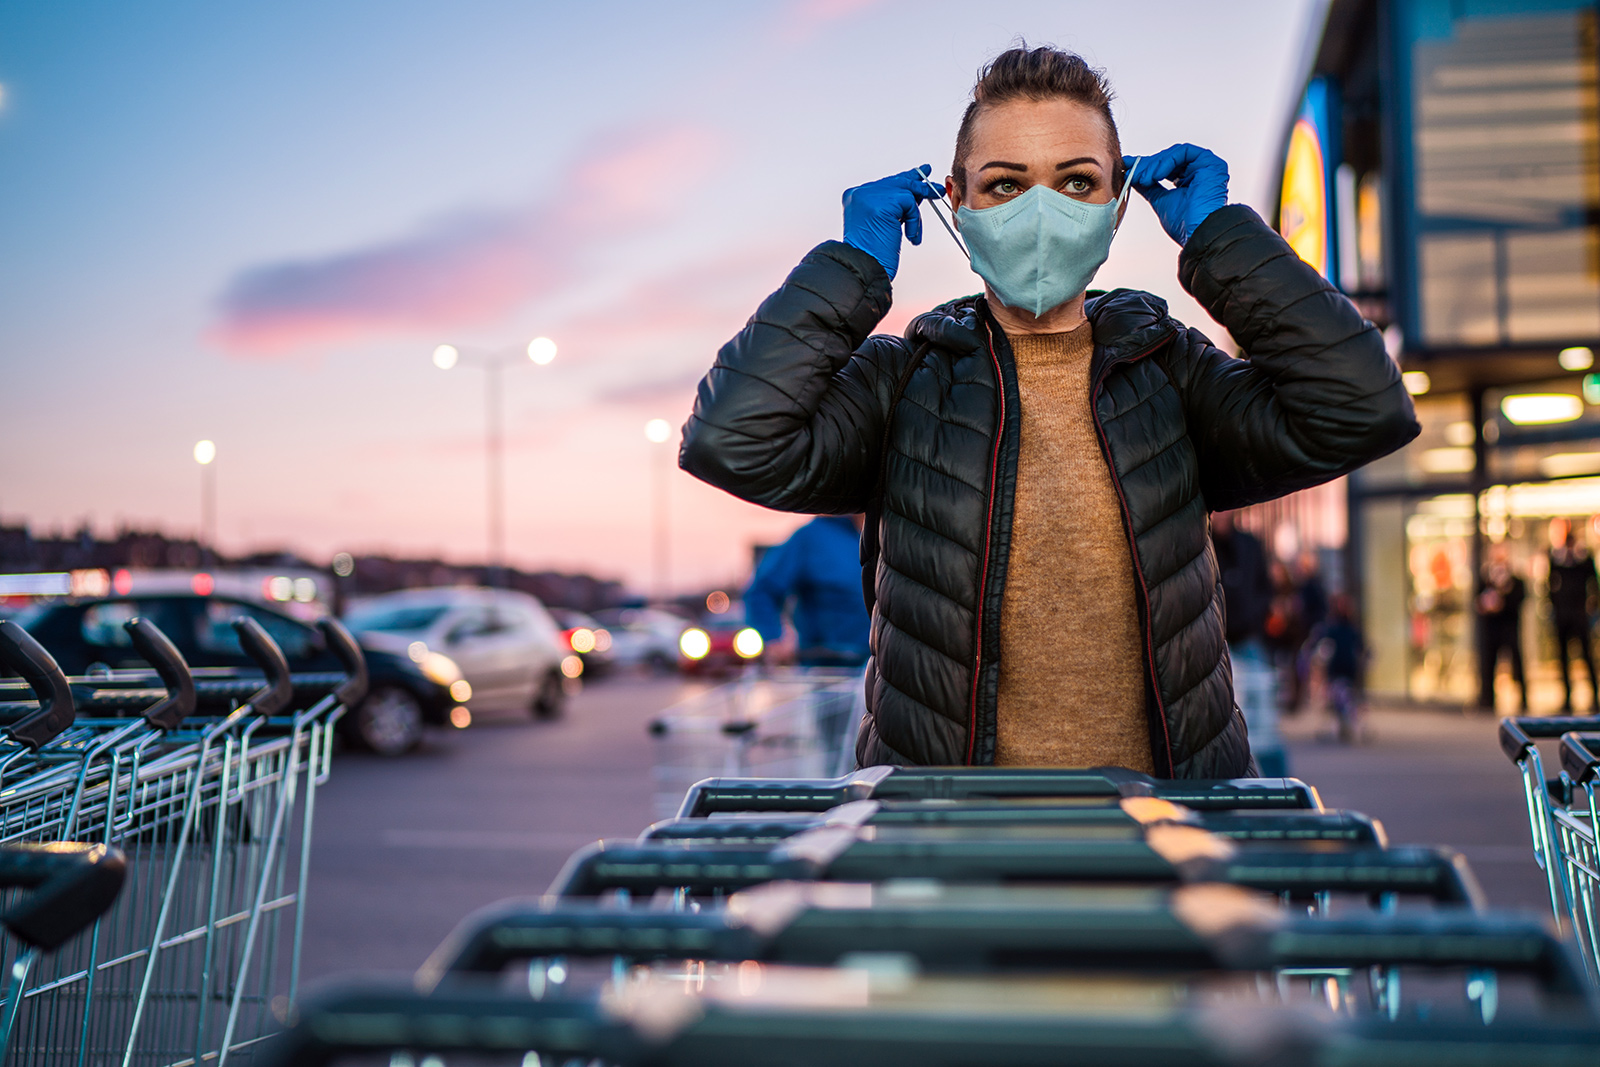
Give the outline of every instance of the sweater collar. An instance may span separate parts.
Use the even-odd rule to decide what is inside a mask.
[[[1176,330],[1177,324],[1171,319],[1165,302],[1155,295],[1138,290],[1119,289],[1106,292],[1091,291],[1085,306],[1086,316],[1092,324],[1096,346],[1096,365],[1103,365],[1137,356],[1153,347]],[[982,324],[987,312],[985,297],[981,294],[959,298],[941,305],[913,319],[905,334],[914,345],[926,342],[942,350],[963,354],[983,349],[986,343]]]

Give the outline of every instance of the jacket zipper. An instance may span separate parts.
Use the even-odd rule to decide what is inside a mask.
[[[984,612],[992,544],[994,505],[997,492],[998,465],[1005,424],[1004,383],[1000,365],[993,341],[992,329],[985,323],[990,355],[995,369],[999,415],[993,449],[984,547],[977,606],[976,645],[970,697],[968,743],[965,763],[969,766],[973,764],[975,746],[978,691],[983,656]]]
[[[1167,775],[1172,775],[1176,769],[1155,657],[1149,594],[1139,556],[1131,521],[1131,514],[1120,478],[1113,463],[1108,441],[1098,413],[1097,402],[1103,386],[1109,364],[1097,380],[1091,395],[1091,416],[1113,486],[1117,494],[1140,598],[1140,620],[1143,626],[1146,661],[1167,757]],[[1145,357],[1170,340],[1170,333],[1151,346],[1120,362],[1133,362]]]

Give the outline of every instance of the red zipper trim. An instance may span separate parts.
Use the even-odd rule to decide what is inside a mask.
[[[970,697],[969,722],[969,741],[966,756],[966,765],[972,765],[974,756],[978,689],[981,668],[984,626],[984,605],[992,546],[993,512],[997,486],[999,455],[1004,432],[1005,409],[1003,376],[993,342],[992,331],[985,322],[989,349],[996,373],[996,381],[999,410],[993,451],[982,568],[980,576],[976,617],[976,646]]]
[[[1118,497],[1135,574],[1140,590],[1146,659],[1168,759],[1167,772],[1171,776],[1175,768],[1165,706],[1162,699],[1154,650],[1149,591],[1145,581],[1131,522],[1131,515],[1121,482],[1111,457],[1109,446],[1097,409],[1097,401],[1104,384],[1103,373],[1091,396],[1091,415],[1113,485]],[[1169,334],[1159,342],[1128,358],[1125,362],[1133,362],[1148,355],[1171,338]]]

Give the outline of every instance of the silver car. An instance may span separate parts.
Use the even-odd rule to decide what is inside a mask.
[[[391,644],[420,663],[440,654],[454,663],[470,690],[471,707],[478,710],[525,710],[542,719],[555,719],[564,712],[567,679],[580,675],[582,662],[563,645],[558,627],[538,599],[516,591],[486,588],[444,587],[398,591],[365,600],[347,614],[346,626],[370,641]]]

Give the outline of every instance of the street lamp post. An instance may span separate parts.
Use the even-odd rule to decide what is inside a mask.
[[[205,439],[196,443],[193,450],[193,456],[201,470],[200,503],[202,565],[210,568],[214,562],[214,547],[216,534],[215,465],[217,450],[213,441]]]
[[[524,357],[539,367],[549,364],[555,358],[556,346],[548,337],[537,337],[528,343],[526,349],[465,355],[456,345],[442,344],[435,348],[431,360],[440,370],[450,370],[465,360],[485,370],[487,543],[488,549],[488,584],[492,586],[504,585],[505,529],[504,502],[505,493],[502,373],[507,366],[519,364]]]
[[[655,418],[648,421],[644,428],[645,437],[653,446],[652,451],[661,457],[653,464],[655,468],[652,498],[653,528],[653,586],[657,601],[663,602],[668,598],[670,581],[670,537],[669,498],[671,449],[658,447],[666,444],[671,434],[671,426],[666,419]]]

